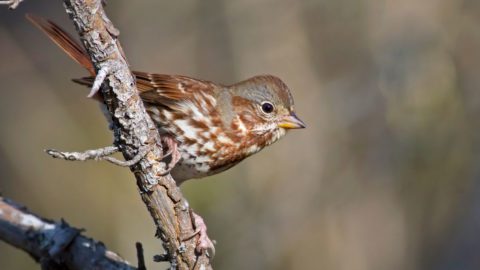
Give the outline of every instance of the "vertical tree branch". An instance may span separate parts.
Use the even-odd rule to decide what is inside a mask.
[[[67,12],[74,23],[82,41],[89,54],[98,74],[102,74],[102,78],[97,81],[102,83],[101,92],[112,117],[115,142],[127,160],[131,160],[139,153],[140,149],[150,149],[143,158],[130,168],[135,175],[141,196],[157,226],[157,236],[161,238],[169,260],[173,268],[184,269],[211,269],[209,258],[204,254],[195,254],[196,238],[187,236],[195,235],[188,204],[174,181],[169,174],[163,176],[166,166],[162,159],[162,147],[159,135],[154,124],[146,112],[142,102],[137,92],[134,78],[131,73],[119,42],[117,38],[119,33],[107,17],[100,0],[64,0],[65,7]]]

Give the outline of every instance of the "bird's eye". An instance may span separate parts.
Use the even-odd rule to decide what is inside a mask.
[[[263,112],[268,113],[269,113],[273,112],[274,108],[273,104],[272,104],[269,102],[264,102],[261,107],[263,111]]]

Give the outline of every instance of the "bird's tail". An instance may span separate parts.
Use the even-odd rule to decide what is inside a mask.
[[[26,17],[30,22],[42,31],[56,44],[68,55],[79,64],[86,68],[91,75],[95,77],[95,70],[93,65],[88,55],[83,47],[77,42],[66,32],[62,28],[51,21],[41,17],[36,16],[31,14],[27,14]]]

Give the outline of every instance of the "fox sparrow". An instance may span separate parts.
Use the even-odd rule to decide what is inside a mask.
[[[279,78],[269,75],[256,76],[241,82],[228,86],[178,75],[167,75],[133,71],[141,97],[151,118],[157,125],[159,131],[172,152],[172,163],[177,163],[170,172],[178,184],[186,180],[216,174],[230,168],[249,156],[280,139],[288,129],[304,128],[305,124],[295,115],[292,96],[289,89]],[[92,87],[95,77],[95,70],[84,48],[75,41],[62,29],[51,21],[30,15],[26,17],[44,32],[72,58],[88,70],[92,76],[73,80],[75,82]]]
[[[257,76],[235,84],[227,86],[184,76],[157,74],[133,71],[141,98],[144,102],[147,111],[157,126],[165,145],[171,153],[170,162],[171,174],[178,184],[188,179],[205,177],[227,170],[249,156],[280,139],[288,129],[304,128],[305,124],[295,115],[292,96],[289,89],[279,78],[269,75]],[[94,83],[96,72],[84,48],[62,29],[51,21],[27,14],[28,19],[45,33],[72,58],[88,70],[91,76],[73,80],[75,82],[91,87]],[[199,235],[197,242],[197,251],[201,252],[210,249],[214,252],[214,247],[206,233],[206,226],[201,217],[192,212],[195,226]],[[102,102],[99,94],[93,97]]]

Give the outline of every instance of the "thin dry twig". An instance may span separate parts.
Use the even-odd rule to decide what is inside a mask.
[[[71,161],[76,161],[99,160],[104,160],[116,165],[124,167],[128,167],[132,166],[136,164],[142,159],[143,159],[150,149],[151,147],[148,145],[142,147],[135,156],[131,160],[123,161],[110,156],[111,155],[120,151],[120,149],[116,146],[109,146],[97,149],[87,150],[83,152],[70,152],[60,151],[53,149],[49,149],[45,150],[46,153],[54,158],[56,158]]]
[[[137,255],[138,265],[137,270],[147,270],[146,268],[144,256],[144,252],[142,244],[139,242],[137,242],[136,245]]]
[[[108,146],[101,148],[97,149],[87,150],[83,152],[69,152],[61,151],[53,149],[49,149],[45,150],[46,153],[54,158],[57,158],[65,160],[74,161],[98,160],[100,160],[104,158],[120,151],[117,146]]]

